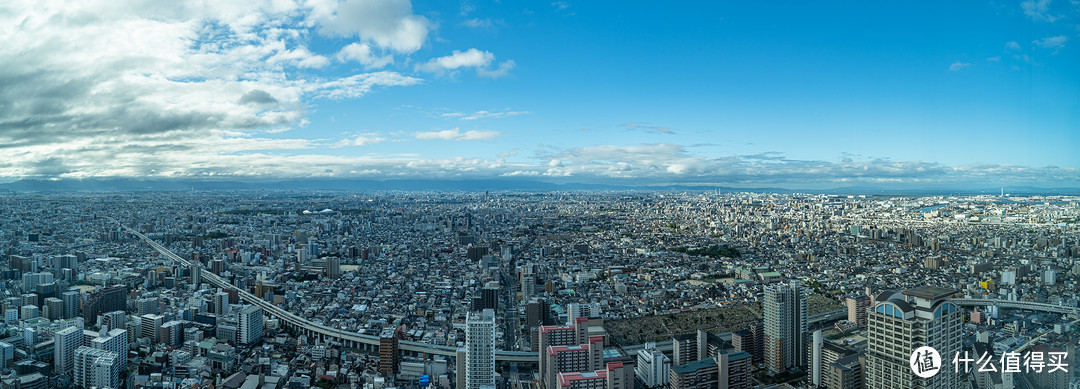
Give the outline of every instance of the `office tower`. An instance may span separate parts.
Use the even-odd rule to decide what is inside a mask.
[[[569,312],[568,323],[575,323],[577,318],[582,317],[588,318],[600,316],[599,304],[591,303],[571,303],[569,306]]]
[[[127,310],[127,287],[122,285],[114,285],[87,293],[83,302],[82,307],[83,317],[89,322],[96,322],[97,316],[104,312],[123,311]]]
[[[945,360],[961,352],[962,310],[949,301],[949,297],[959,291],[952,289],[930,286],[924,286],[898,293],[890,291],[883,292],[875,298],[876,303],[868,316],[868,348],[866,354],[866,384],[869,389],[898,387],[913,388],[941,388],[952,389],[961,387],[960,375],[950,368],[946,368]],[[918,347],[927,346],[934,348],[942,358],[940,369],[932,378],[919,378],[909,364],[909,358]]]
[[[23,291],[26,292],[35,291],[38,284],[50,283],[54,282],[54,277],[52,273],[42,272],[37,272],[33,273],[24,273],[22,277]]]
[[[146,338],[150,339],[152,343],[157,343],[159,340],[159,330],[164,323],[165,318],[163,315],[153,314],[148,314],[140,316],[141,319],[139,329],[139,338]]]
[[[45,303],[43,306],[46,312],[44,316],[50,320],[57,320],[63,318],[64,308],[63,300],[53,297],[49,297],[45,299]]]
[[[340,258],[336,257],[327,257],[325,263],[325,273],[328,278],[335,279],[341,277],[340,262]]]
[[[651,389],[667,386],[669,382],[669,371],[671,367],[671,360],[656,348],[655,343],[648,342],[644,349],[638,351],[635,369],[635,374],[645,387]]]
[[[847,310],[847,320],[859,327],[865,327],[867,323],[867,312],[866,312],[870,305],[870,297],[862,294],[854,293],[846,298]]]
[[[22,274],[35,272],[37,268],[36,261],[31,257],[22,256],[18,255],[9,255],[9,263],[12,268]]]
[[[78,312],[81,302],[81,293],[75,290],[71,290],[61,294],[61,298],[63,305],[62,314],[62,318],[67,319],[75,318],[79,312]]]
[[[19,319],[19,309],[6,309],[4,316],[5,323],[9,324],[9,325],[17,323]]]
[[[83,346],[83,329],[77,326],[71,326],[54,333],[54,364],[53,369],[55,374],[64,374],[69,373],[73,370],[74,354],[76,349]]]
[[[496,339],[495,314],[493,310],[486,309],[478,313],[474,312],[469,314],[466,321],[466,361],[465,365],[466,383],[466,389],[493,389],[495,385],[494,375],[495,371],[495,345]]]
[[[240,311],[239,316],[239,343],[247,345],[253,344],[262,340],[264,328],[263,317],[263,309],[257,306],[249,305]]]
[[[380,335],[379,360],[378,367],[378,371],[384,375],[390,377],[394,376],[398,370],[398,365],[400,358],[400,354],[398,348],[398,340],[394,327],[389,326],[384,328]],[[465,370],[460,370],[459,374],[463,374]],[[464,359],[458,361],[459,364],[463,363]]]
[[[119,376],[123,366],[120,355],[114,352],[82,346],[75,350],[74,357],[74,371],[73,384],[78,387],[85,388],[118,388],[120,384]]]
[[[220,290],[213,295],[214,310],[214,314],[219,318],[229,315],[230,311],[229,301],[229,297],[228,293]]]
[[[787,284],[777,284],[766,286],[763,306],[764,312],[764,359],[767,367],[771,373],[781,373],[793,368],[806,367],[805,355],[807,320],[807,301],[800,282],[794,280]]]

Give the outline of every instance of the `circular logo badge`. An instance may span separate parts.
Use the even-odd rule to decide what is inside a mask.
[[[940,355],[934,348],[928,346],[924,346],[916,349],[912,354],[909,361],[911,368],[916,375],[922,378],[928,378],[932,377],[938,373],[942,366],[942,361]]]

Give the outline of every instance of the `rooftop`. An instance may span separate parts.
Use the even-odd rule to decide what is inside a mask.
[[[923,286],[901,292],[905,295],[917,297],[932,300],[941,299],[952,295],[960,291],[956,289],[931,286]]]

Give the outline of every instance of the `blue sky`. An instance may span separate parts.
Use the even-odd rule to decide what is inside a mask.
[[[411,2],[399,0],[270,0],[236,4],[194,1],[167,6],[144,2],[91,2],[65,7],[30,2],[0,6],[7,29],[0,32],[11,47],[0,49],[0,76],[16,84],[0,95],[0,140],[14,150],[6,162],[0,159],[0,177],[17,178],[152,177],[226,177],[237,179],[316,177],[366,178],[526,178],[558,182],[694,183],[731,186],[840,187],[853,185],[913,188],[1018,185],[1078,187],[1080,178],[1075,151],[1080,144],[1080,4],[1064,0],[952,4],[802,3],[610,4],[591,2]]]

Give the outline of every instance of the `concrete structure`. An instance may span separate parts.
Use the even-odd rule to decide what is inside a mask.
[[[262,340],[264,329],[263,310],[257,306],[249,305],[240,311],[238,319],[239,323],[239,343],[247,345],[253,344]]]
[[[807,325],[807,300],[800,282],[795,280],[787,284],[778,284],[766,286],[764,290],[765,295],[763,304],[764,314],[764,362],[771,373],[781,373],[793,368],[806,367],[805,353]]]
[[[643,384],[647,388],[660,388],[668,385],[670,377],[671,359],[655,348],[655,343],[647,343],[645,349],[637,351],[637,356],[635,370],[635,375]]]
[[[868,317],[868,348],[866,354],[866,384],[869,389],[898,387],[913,388],[937,388],[952,389],[961,387],[960,375],[946,367],[945,360],[957,354],[961,348],[961,336],[963,311],[949,301],[949,296],[958,292],[957,290],[931,286],[923,286],[899,293],[888,291],[880,293],[875,299],[876,303]],[[927,379],[917,377],[909,364],[909,358],[916,349],[923,346],[933,347],[943,359],[940,371],[934,376]]]
[[[466,352],[465,377],[466,389],[491,389],[495,387],[495,353],[496,331],[495,314],[493,310],[486,309],[478,313],[469,313],[466,324]]]
[[[54,358],[53,369],[54,373],[59,374],[64,374],[72,372],[74,368],[74,356],[76,348],[83,347],[83,329],[77,326],[71,326],[54,333],[54,350],[53,354]]]

